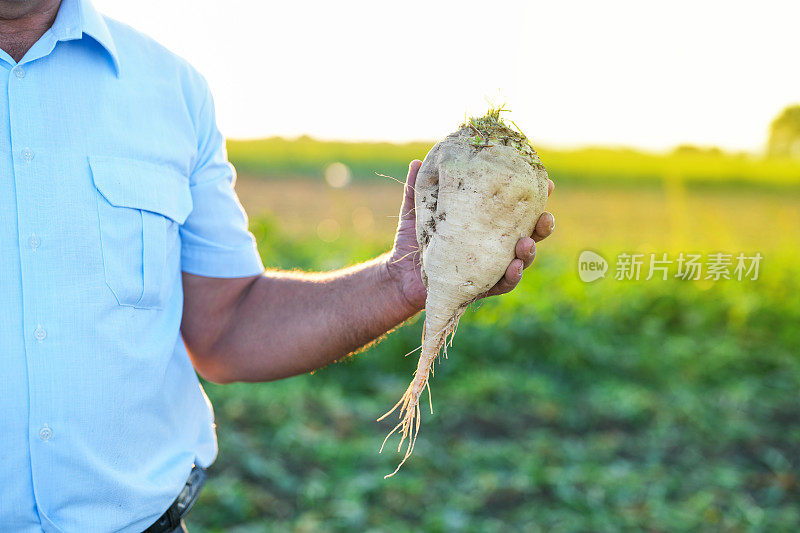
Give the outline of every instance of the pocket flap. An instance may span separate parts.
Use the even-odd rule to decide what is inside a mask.
[[[90,156],[89,161],[95,186],[110,204],[117,207],[133,208],[158,213],[171,219],[179,224],[183,223],[193,208],[188,178],[170,167],[133,159],[104,156]]]

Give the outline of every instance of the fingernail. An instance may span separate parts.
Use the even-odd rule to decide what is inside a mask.
[[[523,272],[523,268],[524,267],[520,266],[518,268],[518,277],[520,277],[521,279]]]

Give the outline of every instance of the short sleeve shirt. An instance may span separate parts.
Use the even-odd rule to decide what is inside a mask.
[[[0,529],[19,532],[142,531],[164,512],[178,494],[194,464],[210,466],[217,454],[213,412],[179,335],[183,301],[181,271],[211,277],[246,277],[264,270],[233,187],[235,174],[226,157],[224,140],[216,126],[213,103],[206,81],[186,62],[129,27],[99,15],[87,0],[63,0],[54,24],[18,63],[0,50],[0,438]]]

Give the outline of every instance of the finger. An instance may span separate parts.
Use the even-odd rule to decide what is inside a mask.
[[[524,237],[518,241],[515,250],[516,257],[523,261],[523,268],[527,268],[533,262],[536,252],[536,248],[534,240],[530,237]]]
[[[415,218],[414,208],[415,206],[415,185],[418,172],[422,164],[421,160],[413,160],[410,164],[406,182],[404,189],[404,197],[401,209],[401,219],[411,219]]]
[[[522,278],[523,264],[522,260],[515,258],[509,265],[503,277],[498,283],[487,292],[486,296],[498,295],[507,293],[516,287]]]
[[[532,238],[534,241],[538,242],[549,236],[553,232],[555,225],[554,216],[548,212],[544,212],[537,221]]]
[[[553,181],[552,180],[548,178],[548,198],[552,193],[553,191],[555,186]]]

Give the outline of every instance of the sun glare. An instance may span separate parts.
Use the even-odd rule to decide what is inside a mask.
[[[664,5],[631,1],[593,2],[426,2],[411,0],[399,4],[361,1],[300,3],[233,0],[224,3],[207,0],[154,1],[94,0],[99,9],[145,32],[186,58],[206,76],[215,94],[220,127],[230,138],[307,135],[325,139],[401,141],[438,138],[451,131],[465,115],[483,112],[487,99],[509,105],[517,123],[539,143],[551,145],[625,145],[662,150],[684,143],[754,151],[762,149],[770,120],[787,104],[800,100],[800,71],[796,67],[795,21],[800,17],[800,5],[793,2],[730,3],[677,1]]]

